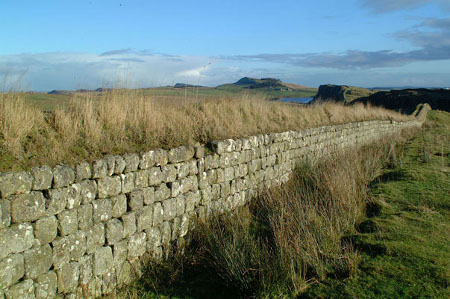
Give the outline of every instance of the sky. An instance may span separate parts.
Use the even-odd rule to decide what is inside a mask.
[[[0,0],[0,79],[3,87],[20,84],[22,89],[38,91],[123,86],[132,88],[171,85],[179,82],[212,86],[236,81],[242,77],[275,77],[287,82],[316,87],[322,84],[345,84],[365,87],[388,86],[450,87],[450,0],[258,0],[200,0],[196,1],[114,0],[39,0]]]

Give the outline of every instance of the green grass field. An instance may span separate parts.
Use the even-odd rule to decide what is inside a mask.
[[[385,170],[384,174],[372,185],[371,194],[375,201],[368,207],[366,220],[361,223],[358,234],[350,237],[361,253],[361,260],[358,273],[352,278],[341,280],[331,277],[321,283],[312,286],[304,296],[306,298],[449,298],[450,258],[450,143],[450,113],[438,111],[429,111],[428,121],[420,135],[407,143],[402,154],[394,162],[394,167]]]

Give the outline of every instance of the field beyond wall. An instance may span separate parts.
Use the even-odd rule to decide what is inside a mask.
[[[236,98],[204,98],[200,100],[193,97],[153,97],[140,91],[124,90],[116,90],[99,94],[91,94],[68,96],[64,104],[49,112],[29,100],[27,95],[22,93],[0,93],[0,171],[28,169],[34,166],[45,164],[53,166],[59,163],[72,164],[82,160],[90,161],[101,156],[137,152],[154,148],[172,148],[184,144],[207,143],[213,140],[220,140],[230,138],[238,138],[265,133],[273,133],[325,125],[346,123],[377,119],[393,119],[399,121],[411,118],[386,109],[360,105],[348,106],[332,103],[309,105],[300,105],[269,101],[259,96],[243,94]]]

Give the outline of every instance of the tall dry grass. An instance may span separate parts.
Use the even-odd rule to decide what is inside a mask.
[[[73,163],[83,159],[87,160],[107,154],[120,154],[126,152],[138,152],[144,149],[163,147],[168,148],[197,142],[206,143],[212,140],[241,137],[263,133],[296,130],[307,127],[375,119],[392,119],[403,120],[408,117],[384,109],[360,105],[346,106],[334,103],[326,103],[318,105],[304,106],[269,101],[251,96],[246,96],[236,99],[192,99],[163,97],[155,98],[138,91],[122,90],[114,90],[100,94],[74,95],[69,104],[50,113],[45,113],[25,101],[23,93],[0,93],[0,122],[2,130],[0,137],[1,150],[11,159],[15,160],[14,167],[26,168],[39,164]],[[0,161],[0,171],[5,170],[5,164]]]

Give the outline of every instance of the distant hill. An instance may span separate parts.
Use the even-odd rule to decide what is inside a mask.
[[[66,90],[53,90],[49,92],[48,93],[48,94],[63,95],[71,95],[75,92],[67,90]]]
[[[221,85],[217,88],[232,88],[232,86],[235,86],[248,89],[266,89],[278,91],[285,91],[300,90],[311,89],[311,88],[300,85],[289,83],[282,82],[280,79],[272,78],[263,78],[259,79],[248,77],[244,77],[234,83]]]
[[[335,101],[339,102],[350,103],[359,98],[364,97],[370,96],[372,94],[376,92],[369,89],[352,86],[342,85],[336,85],[328,84],[326,85],[320,85],[317,93],[312,102],[321,101]]]
[[[200,85],[196,85],[181,83],[177,83],[172,87],[177,88],[187,88],[200,87],[204,87]]]
[[[441,110],[450,112],[450,90],[444,89],[426,89],[423,88],[419,89],[408,89],[402,90],[380,91],[369,96],[360,98],[353,102],[370,103],[376,106],[382,106],[389,109],[398,110],[402,110],[403,112],[410,113],[414,111],[419,104],[424,103],[428,103],[432,109]]]

